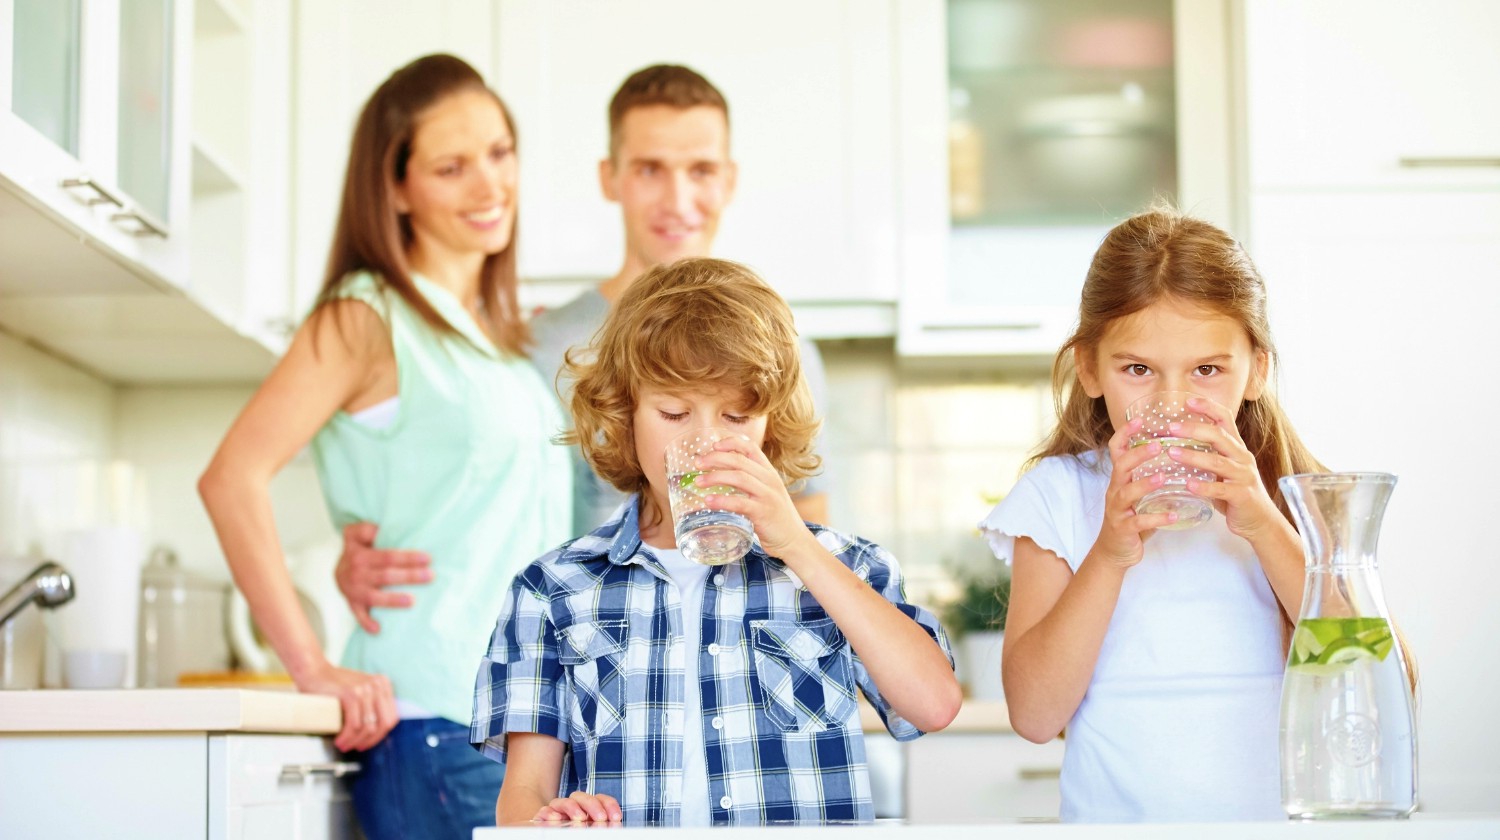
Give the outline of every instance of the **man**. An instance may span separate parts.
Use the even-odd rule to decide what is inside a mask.
[[[609,103],[609,156],[600,161],[598,174],[604,198],[620,205],[625,233],[625,252],[619,272],[568,303],[537,314],[530,323],[535,343],[531,358],[545,379],[565,395],[569,384],[559,379],[568,350],[585,348],[607,315],[610,306],[636,278],[655,266],[688,257],[710,256],[721,214],[733,198],[738,170],[730,155],[728,105],[722,94],[704,77],[683,65],[652,65],[628,77]],[[369,608],[409,606],[412,595],[383,589],[387,586],[429,581],[425,557],[417,552],[373,549],[377,525],[359,522],[346,528],[344,551],[336,571],[338,583],[360,623],[368,632],[379,632]],[[574,448],[574,535],[585,534],[608,518],[625,496],[594,475]],[[827,479],[822,475],[808,479],[792,499],[804,520],[827,523]],[[819,418],[826,415],[826,379],[816,346],[803,338],[801,359]]]
[[[625,255],[619,272],[565,305],[536,314],[531,323],[535,344],[533,360],[548,379],[561,372],[567,350],[586,347],[613,303],[633,281],[654,266],[685,258],[710,256],[722,213],[734,195],[737,171],[730,154],[728,107],[723,95],[703,76],[684,66],[655,65],[633,73],[616,92],[609,106],[610,134],[609,156],[599,163],[600,187],[605,198],[620,205],[625,232]],[[584,534],[607,519],[625,495],[596,478],[579,457],[575,459],[574,534]],[[826,479],[820,475],[808,480],[793,499],[804,520],[827,522]],[[820,418],[825,412],[825,376],[816,345],[802,340],[802,362]],[[567,382],[558,381],[559,390],[566,395]]]

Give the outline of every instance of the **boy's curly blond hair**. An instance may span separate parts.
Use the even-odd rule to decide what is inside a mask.
[[[803,377],[792,313],[783,299],[748,267],[724,259],[690,258],[652,269],[632,283],[614,306],[590,347],[567,352],[563,378],[574,379],[570,401],[574,427],[559,440],[578,444],[596,474],[623,492],[646,492],[646,477],[637,458],[632,421],[641,389],[648,386],[668,391],[743,390],[747,397],[744,412],[768,417],[762,451],[790,486],[816,472],[821,461],[811,450],[818,426],[808,385]]]

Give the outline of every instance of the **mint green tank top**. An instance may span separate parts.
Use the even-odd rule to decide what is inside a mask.
[[[513,574],[571,535],[571,468],[567,449],[550,441],[565,425],[557,402],[529,360],[500,353],[453,294],[423,277],[413,277],[418,290],[464,338],[439,334],[398,296],[366,272],[347,277],[337,296],[366,302],[384,319],[391,336],[398,371],[399,409],[393,424],[383,429],[370,428],[340,410],[316,434],[311,445],[323,491],[335,527],[365,520],[379,525],[376,547],[421,550],[430,554],[434,579],[426,584],[392,588],[413,595],[412,607],[374,611],[382,629],[374,636],[357,628],[344,651],[342,666],[388,676],[397,697],[462,725],[469,722],[476,675]]]

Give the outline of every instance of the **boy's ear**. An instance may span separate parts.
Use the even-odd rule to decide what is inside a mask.
[[[1260,398],[1265,388],[1270,372],[1270,357],[1268,351],[1260,350],[1255,353],[1252,374],[1246,388],[1244,401],[1254,401]]]
[[[1075,369],[1079,382],[1088,396],[1095,399],[1102,397],[1103,393],[1092,352],[1082,347],[1073,347]]]

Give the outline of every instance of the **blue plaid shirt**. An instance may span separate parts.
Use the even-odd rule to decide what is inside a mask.
[[[543,733],[569,745],[559,794],[580,790],[615,796],[628,823],[678,824],[681,812],[684,726],[702,726],[713,822],[755,824],[778,821],[872,820],[873,811],[855,688],[862,690],[897,740],[911,740],[923,734],[893,711],[834,622],[785,564],[755,548],[743,560],[717,568],[705,585],[699,657],[702,720],[684,721],[685,649],[679,591],[656,559],[642,549],[634,497],[606,524],[533,562],[514,578],[476,681],[470,741],[485,754],[503,762],[508,732]],[[813,525],[819,543],[934,637],[952,662],[945,633],[931,612],[906,602],[895,558],[877,545]]]

